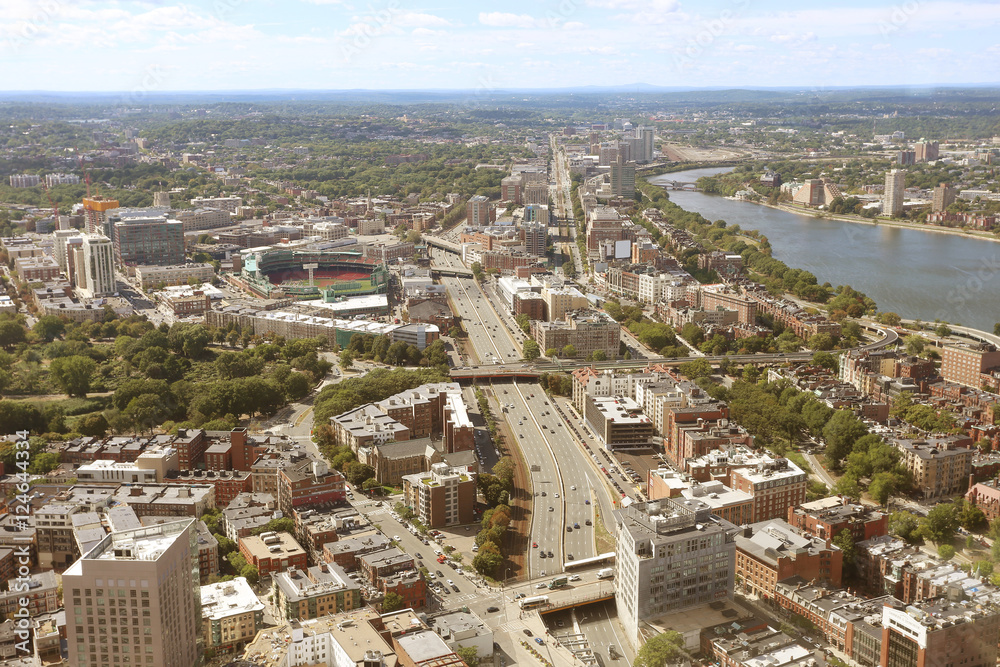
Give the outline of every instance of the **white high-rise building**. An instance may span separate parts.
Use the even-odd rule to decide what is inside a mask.
[[[905,174],[904,170],[893,169],[886,173],[883,197],[883,214],[891,216],[897,216],[902,213],[903,207]]]
[[[79,230],[73,229],[59,230],[53,232],[54,240],[54,255],[63,273],[70,277],[71,271],[69,259],[70,255],[70,250],[67,246],[77,245],[81,244],[83,235]]]
[[[87,234],[83,239],[80,252],[83,266],[78,267],[77,274],[83,278],[79,285],[82,296],[90,298],[112,295],[116,290],[116,283],[114,269],[114,251],[112,241],[103,235]]]

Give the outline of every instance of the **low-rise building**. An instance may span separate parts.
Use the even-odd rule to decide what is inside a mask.
[[[249,536],[240,538],[239,543],[240,552],[249,564],[255,566],[261,576],[283,571],[291,567],[303,569],[307,567],[307,553],[298,543],[292,535],[282,532],[265,532],[257,536]]]
[[[532,335],[543,352],[553,349],[561,356],[565,354],[567,346],[572,346],[576,357],[587,358],[595,352],[601,352],[607,360],[618,358],[620,345],[620,325],[606,314],[598,311],[586,310],[567,311],[564,321],[543,322],[539,321],[532,321]]]
[[[383,634],[383,622],[377,613],[371,607],[304,621],[293,621],[262,631],[245,649],[243,659],[256,667],[313,667],[319,665],[347,665],[363,667],[399,667],[402,663],[397,656],[396,649]]]
[[[200,284],[211,281],[215,275],[214,267],[207,263],[191,263],[165,266],[149,265],[135,266],[135,278],[143,290],[165,286],[189,284],[193,282]]]
[[[323,562],[315,566],[303,569],[292,568],[273,574],[273,591],[277,608],[284,620],[304,620],[355,609],[363,605],[361,587],[337,564]]]
[[[845,530],[849,531],[854,541],[859,542],[888,533],[888,514],[866,505],[850,503],[848,497],[832,496],[827,498],[788,507],[787,521],[791,526],[822,539],[830,539]]]
[[[598,397],[588,396],[585,401],[585,410],[584,415],[587,423],[594,432],[599,441],[609,450],[645,448],[651,444],[655,431],[652,421],[642,410],[641,406],[632,398],[621,396]]]
[[[829,541],[804,535],[782,520],[775,520],[745,526],[736,538],[736,577],[745,590],[755,595],[770,599],[776,582],[795,576],[828,583],[833,586],[839,586],[842,578],[843,552]]]
[[[241,652],[264,626],[264,605],[258,598],[244,577],[239,577],[226,581],[201,586],[201,612],[204,647],[223,652]]]
[[[748,493],[754,498],[754,521],[758,522],[787,517],[787,507],[799,505],[805,501],[807,481],[807,475],[795,464],[787,459],[764,456],[756,466],[732,469],[730,473],[729,486],[734,489]]]

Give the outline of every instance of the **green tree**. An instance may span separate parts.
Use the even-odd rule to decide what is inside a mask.
[[[525,360],[530,361],[537,359],[541,353],[538,344],[533,340],[528,339],[524,341],[522,355]]]
[[[349,350],[343,350],[339,355],[339,366],[343,369],[348,369],[352,367],[354,361],[354,357],[353,353]]]
[[[855,564],[856,548],[853,536],[850,530],[844,529],[835,535],[832,541],[843,553],[843,565],[848,568],[853,568]]]
[[[906,336],[903,340],[907,354],[918,356],[923,352],[926,342],[923,336],[914,334]]]
[[[396,611],[402,608],[405,601],[401,595],[391,591],[386,593],[381,606],[383,613],[388,613]]]
[[[50,342],[56,338],[63,335],[66,331],[65,324],[62,319],[54,315],[46,315],[38,319],[33,328],[33,332],[45,341]]]
[[[978,531],[988,526],[988,521],[982,510],[974,504],[968,502],[963,499],[959,504],[957,512],[959,524],[968,531]]]
[[[921,522],[921,531],[924,536],[937,544],[950,543],[956,533],[959,523],[955,506],[949,503],[943,503],[935,506]]]
[[[575,346],[571,344],[567,344],[567,345],[563,347],[561,354],[564,358],[572,358],[576,357],[577,353]]]
[[[639,651],[632,667],[664,667],[669,664],[676,663],[684,653],[684,642],[683,635],[675,631],[669,630],[650,639]]]
[[[496,573],[498,568],[503,563],[504,559],[497,545],[492,541],[487,541],[480,545],[480,550],[473,559],[472,564],[473,568],[482,575],[493,577]],[[496,530],[500,531],[502,536],[503,530],[495,527],[489,530]]]
[[[838,370],[838,361],[836,356],[826,351],[816,351],[813,356],[813,362],[814,364],[835,372]]]
[[[877,317],[877,322],[890,326],[899,326],[901,322],[900,316],[894,312],[889,311],[880,313]]]
[[[920,521],[914,513],[902,511],[904,512],[893,512],[889,517],[889,532],[906,541],[912,544],[920,540]]]
[[[478,650],[476,646],[464,646],[459,648],[455,651],[468,667],[477,667],[479,663]]]
[[[143,394],[131,400],[126,408],[122,412],[122,416],[138,426],[140,431],[151,431],[167,417],[167,410],[159,396],[154,394]]]
[[[13,320],[0,320],[0,346],[7,350],[13,349],[17,344],[25,342],[27,340],[25,327],[18,322]]]
[[[699,358],[680,365],[679,369],[682,375],[692,380],[696,380],[700,378],[712,376],[713,370],[710,362],[703,358]]]
[[[941,559],[945,560],[949,560],[955,556],[956,551],[954,547],[950,544],[941,544],[938,548],[938,554]]]
[[[889,472],[880,472],[873,477],[868,489],[869,493],[874,500],[884,507],[887,503],[889,498],[897,492],[898,481],[896,474]]]
[[[78,355],[56,358],[50,365],[50,374],[64,392],[73,397],[85,397],[90,387],[91,379],[97,366],[96,362],[89,357]]]
[[[97,413],[84,416],[78,419],[74,427],[75,430],[83,435],[94,436],[103,436],[107,433],[108,425],[107,420],[102,413]]]
[[[59,453],[45,452],[31,458],[32,459],[28,470],[29,474],[39,475],[43,475],[57,468],[60,463],[60,457]]]
[[[823,435],[827,443],[826,458],[832,468],[839,469],[844,458],[851,452],[856,440],[868,433],[866,426],[848,410],[839,410],[829,420],[823,430]]]
[[[363,484],[365,480],[372,478],[375,473],[374,469],[369,465],[360,463],[361,462],[353,461],[345,466],[343,472],[346,479],[354,486],[359,486]]]

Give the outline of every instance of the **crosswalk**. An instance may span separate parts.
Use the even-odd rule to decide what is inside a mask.
[[[513,620],[498,626],[498,629],[506,633],[522,632],[527,626],[523,621],[517,620]]]

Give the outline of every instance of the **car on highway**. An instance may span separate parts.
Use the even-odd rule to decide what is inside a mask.
[[[576,491],[577,489],[578,488],[574,485],[572,485],[571,488],[572,491]]]
[[[515,600],[520,599],[527,597],[527,594],[520,592],[521,593],[517,593],[514,597]]]
[[[549,506],[549,512],[554,512],[554,508],[553,506]]]
[[[415,552],[415,555],[417,559],[423,559],[423,557],[421,553],[419,552]]]
[[[532,545],[533,548],[538,548],[538,544],[537,542],[533,542]]]
[[[495,606],[489,606],[486,611],[489,613],[494,613],[499,611],[499,608]]]
[[[571,532],[573,531],[573,527],[571,526],[567,526],[566,528],[567,532]]]
[[[590,526],[592,526],[592,521],[589,519],[588,518],[585,522],[585,525]]]
[[[574,574],[569,577],[569,581],[575,582],[576,581],[580,581],[581,578],[580,575]]]
[[[554,558],[553,552],[548,550],[547,555],[550,558]]]
[[[454,584],[453,580],[448,579],[446,582],[449,586],[453,586]]]
[[[580,528],[580,524],[577,522],[575,522],[573,526],[574,529],[578,529]]]
[[[547,588],[547,584],[543,583],[538,583],[540,584],[536,584],[535,587],[537,589],[542,589]]]

